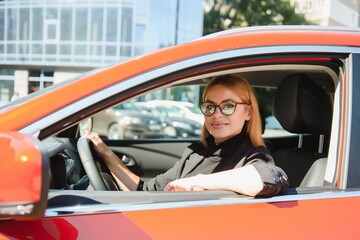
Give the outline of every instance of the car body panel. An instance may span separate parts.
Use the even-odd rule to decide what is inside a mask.
[[[270,203],[264,203],[244,205],[231,205],[215,206],[204,208],[169,209],[158,211],[124,212],[124,214],[149,234],[154,239],[185,239],[190,237],[196,239],[234,239],[234,235],[239,238],[250,239],[286,239],[282,236],[288,236],[289,239],[307,239],[311,238],[328,239],[337,239],[341,238],[350,239],[355,239],[360,235],[360,230],[355,230],[353,226],[359,226],[360,219],[353,214],[353,211],[360,211],[360,202],[353,198],[343,198],[341,199],[332,199],[313,201],[301,201]],[[308,213],[319,212],[324,213],[310,217]],[[335,233],[329,229],[342,229],[341,233]],[[342,210],[334,214],[334,206]],[[347,221],[333,221],[329,219],[347,219]],[[155,223],[164,223],[162,228]],[[284,209],[291,209],[291,216],[287,213],[290,213]],[[169,221],[169,219],[176,219],[176,221]],[[188,220],[191,215],[191,221]]]
[[[45,218],[40,220],[19,222],[15,225],[11,222],[4,222],[0,224],[0,239],[27,239],[100,239],[148,239],[152,239],[152,238],[127,217],[120,213],[108,214],[80,216],[61,218]],[[122,231],[126,228],[126,232]],[[115,225],[119,227],[114,228]]]
[[[354,107],[358,106],[359,75],[360,31],[353,29],[311,28],[273,27],[267,28],[246,28],[240,31],[235,30],[227,31],[174,47],[164,49],[115,65],[86,74],[47,89],[41,93],[18,100],[0,109],[0,132],[15,131],[32,134],[42,140],[63,129],[71,129],[79,121],[116,104],[161,87],[165,87],[198,78],[205,79],[213,74],[237,73],[250,76],[253,70],[265,74],[277,74],[277,70],[287,73],[295,71],[317,72],[320,68],[335,86],[331,91],[334,97],[334,112],[327,167],[323,186],[292,189],[282,195],[263,198],[252,198],[237,194],[219,191],[193,192],[132,192],[75,191],[66,189],[50,189],[48,193],[48,205],[44,215],[30,221],[20,221],[11,218],[0,220],[0,238],[19,239],[27,238],[44,239],[108,238],[143,239],[217,239],[221,238],[232,239],[245,238],[306,239],[311,238],[332,239],[337,238],[353,239],[359,236],[360,185],[359,170],[359,127],[358,114]],[[159,140],[123,141],[105,141],[122,160],[124,155],[129,168],[146,180],[170,168],[181,156],[187,145],[200,139],[170,140]],[[296,143],[296,134],[272,139],[275,148],[287,147]],[[267,80],[251,79],[252,83],[260,85]],[[1,158],[1,167],[13,164]],[[46,156],[41,156],[43,164],[49,161]],[[279,81],[274,81],[270,87],[276,87]],[[316,139],[310,138],[312,144]],[[41,143],[33,145],[41,147]]]
[[[90,239],[100,238],[113,239],[121,238],[130,239],[185,239],[189,238],[198,239],[217,239],[221,238],[230,239],[244,238],[269,239],[306,239],[310,238],[331,239],[356,239],[360,233],[360,229],[354,226],[359,226],[360,220],[356,214],[360,207],[358,199],[351,197],[339,197],[334,198],[319,199],[315,201],[305,200],[297,200],[282,202],[239,204],[230,200],[228,204],[199,207],[170,208],[165,205],[159,210],[125,210],[121,213],[110,213],[81,215],[66,217],[49,217],[34,221],[18,222],[7,221],[0,224],[0,232],[5,236],[21,239],[28,237],[35,239]],[[26,231],[13,231],[20,227]],[[348,221],[334,221],[334,219],[345,219]],[[320,212],[320,214],[308,216],[314,212]],[[337,212],[334,208],[342,210]]]

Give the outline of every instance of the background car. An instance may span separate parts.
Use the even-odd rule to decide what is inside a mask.
[[[93,116],[93,131],[97,133],[101,136],[107,137],[109,139],[128,139],[151,138],[159,138],[164,137],[164,133],[161,121],[160,119],[153,115],[150,115],[149,113],[138,108],[131,102],[127,102],[105,110]]]
[[[17,239],[108,239],[114,238],[135,239],[269,239],[358,239],[360,235],[360,173],[360,113],[359,109],[360,97],[360,29],[327,28],[308,26],[273,26],[235,29],[207,36],[198,40],[162,49],[143,56],[91,72],[49,87],[0,107],[0,189],[0,238]],[[167,92],[173,87],[196,86],[190,89],[203,89],[214,77],[233,74],[246,78],[251,86],[258,89],[257,96],[264,116],[274,115],[284,129],[292,134],[264,138],[272,145],[271,151],[275,164],[282,167],[289,177],[290,187],[286,192],[270,197],[251,197],[225,190],[189,192],[161,192],[121,191],[101,158],[92,152],[91,144],[79,133],[91,131],[93,115],[111,107],[162,91]],[[198,138],[174,138],[104,140],[127,167],[145,181],[170,169],[182,156],[189,144],[198,143]]]
[[[201,134],[201,130],[202,126],[199,122],[191,119],[186,119],[182,113],[177,108],[173,108],[167,105],[154,105],[150,102],[137,102],[136,104],[139,108],[143,108],[143,109],[160,118],[163,124],[164,132],[166,136],[174,138],[184,138],[195,137],[199,138]]]
[[[183,118],[190,119],[194,121],[196,121],[201,124],[203,124],[204,120],[204,118],[199,108],[195,106],[195,104],[188,102],[181,101],[165,100],[151,100],[146,102],[148,103],[146,104],[153,106],[167,107],[177,111]]]

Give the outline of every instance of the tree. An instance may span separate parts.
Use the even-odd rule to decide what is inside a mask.
[[[268,25],[302,25],[311,24],[303,15],[297,14],[296,15],[294,6],[292,6],[289,0],[262,0],[258,1],[240,0],[204,0],[204,26],[203,35],[204,35],[236,27],[238,27]]]

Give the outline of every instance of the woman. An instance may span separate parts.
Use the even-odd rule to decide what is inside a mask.
[[[105,161],[116,180],[123,190],[143,190],[154,191],[158,190],[173,191],[225,190],[229,190],[251,196],[270,196],[286,190],[288,186],[287,176],[282,170],[274,165],[274,161],[265,147],[261,134],[262,128],[258,105],[254,92],[246,80],[234,75],[225,75],[214,79],[208,85],[203,94],[201,110],[205,117],[205,121],[202,131],[202,138],[200,143],[190,145],[185,151],[181,159],[170,169],[145,183],[139,177],[130,171],[114,153],[95,133],[88,136],[93,143],[96,151]]]

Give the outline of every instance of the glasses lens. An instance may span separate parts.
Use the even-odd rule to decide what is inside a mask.
[[[200,107],[200,108],[202,112],[205,116],[209,116],[213,114],[215,112],[215,108],[216,108],[214,104],[210,103],[203,103]]]
[[[231,102],[226,102],[224,103],[223,103],[219,106],[221,110],[221,112],[225,115],[229,115],[233,114],[236,108],[235,104]]]

